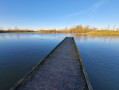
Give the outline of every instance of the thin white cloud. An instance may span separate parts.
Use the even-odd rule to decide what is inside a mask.
[[[94,13],[105,4],[106,0],[103,0],[99,1],[93,4],[93,5],[86,9],[78,12],[72,13],[74,14],[67,15],[68,19],[70,17],[81,15],[86,14],[90,12],[90,13]],[[91,16],[93,16],[92,14]]]
[[[95,5],[94,3],[90,9],[94,12],[99,8],[103,6],[106,0],[101,0],[103,1],[96,2]]]

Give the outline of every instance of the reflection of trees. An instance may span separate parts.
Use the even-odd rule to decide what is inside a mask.
[[[0,33],[0,38],[5,39],[11,38],[15,38],[19,39],[25,37],[29,37],[33,35],[29,34],[24,34],[12,33]]]
[[[119,36],[111,36],[107,35],[103,36],[105,35],[101,35],[87,34],[81,34],[71,33],[73,34],[69,33],[71,34],[67,33],[63,34],[65,33],[58,33],[54,34],[48,33],[50,34],[41,33],[43,34],[39,33],[26,33],[22,34],[18,33],[1,33],[0,36],[0,38],[4,39],[13,38],[17,38],[18,39],[28,37],[34,37],[38,38],[36,37],[41,38],[59,38],[70,37],[74,37],[78,40],[80,41],[81,40],[88,41],[86,40],[98,38],[104,40],[104,41],[109,40],[110,40],[111,43],[111,40],[117,40],[115,39],[119,40]]]
[[[73,37],[75,37],[79,40],[81,40],[81,39],[85,41],[89,38],[89,35],[87,34],[73,34]]]
[[[87,34],[73,34],[73,37],[75,37],[79,40],[82,40],[87,41],[89,39],[93,39],[98,38],[104,40],[104,43],[107,39],[108,40],[111,42],[111,40],[117,40],[115,39],[119,40],[119,36],[115,36],[105,35],[101,35]]]
[[[50,34],[46,34],[42,33],[44,34],[36,33],[0,33],[0,38],[4,39],[13,38],[17,38],[18,39],[28,37],[26,38],[30,37],[34,37],[38,38],[36,37],[41,38],[63,38],[67,36],[72,36],[69,34],[63,34],[57,33],[59,34],[54,34],[48,33]]]

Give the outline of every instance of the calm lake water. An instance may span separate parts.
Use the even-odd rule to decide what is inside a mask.
[[[67,36],[71,36],[75,37],[75,40],[81,56],[86,70],[88,74],[91,84],[94,90],[119,90],[119,36],[94,36],[90,35],[72,34],[36,34],[28,33],[23,34],[15,33],[1,33],[0,36],[0,90],[6,90],[13,86],[14,84],[28,72],[46,55],[59,43]]]

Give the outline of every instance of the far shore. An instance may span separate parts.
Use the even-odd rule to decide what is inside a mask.
[[[71,33],[82,34],[86,34],[101,35],[119,35],[119,29],[117,28],[116,30],[115,27],[113,29],[109,29],[109,27],[104,29],[99,29],[95,27],[91,28],[91,27],[87,25],[88,26],[85,26],[79,25],[74,27],[57,30],[55,29],[46,30],[42,29],[43,30],[38,30],[36,31],[27,29],[23,30],[17,29],[19,28],[4,30],[0,30],[0,33]]]
[[[99,35],[119,35],[119,31],[107,31],[109,32],[102,31],[98,31],[100,32],[96,31],[93,31],[93,32],[79,33],[75,33],[71,32],[73,33],[68,32],[67,35],[68,33],[71,34],[86,34]],[[22,32],[24,31],[20,32],[10,32],[4,31],[6,32],[0,32],[1,33],[36,33],[49,34],[56,34],[61,33],[65,34],[67,33],[61,32]]]

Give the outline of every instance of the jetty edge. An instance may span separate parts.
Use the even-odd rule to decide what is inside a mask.
[[[82,71],[84,75],[84,77],[86,81],[86,84],[87,84],[89,90],[93,90],[92,86],[88,77],[88,75],[83,64],[83,62],[78,49],[75,40],[74,40],[74,43],[75,43],[76,51],[77,51],[78,57],[81,65]],[[74,38],[73,38],[74,39]]]

